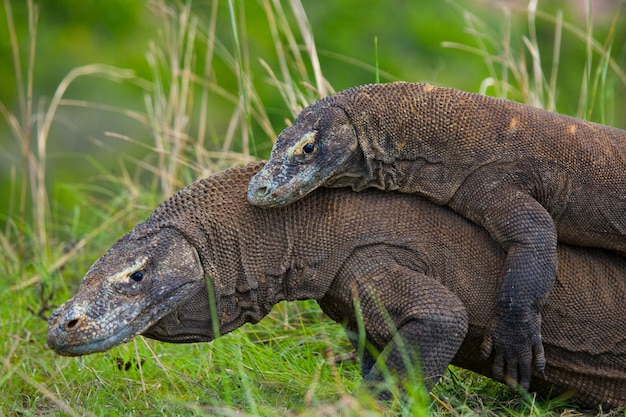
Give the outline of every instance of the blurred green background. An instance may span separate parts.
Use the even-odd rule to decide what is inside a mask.
[[[443,47],[442,42],[453,42],[476,48],[484,42],[484,50],[499,53],[490,41],[502,41],[506,38],[508,14],[496,1],[396,1],[357,0],[329,1],[304,0],[302,4],[309,20],[324,76],[335,90],[376,81],[375,66],[379,68],[381,81],[401,80],[427,82],[472,91],[480,91],[482,82],[492,75],[483,57],[457,48]],[[33,133],[60,82],[74,68],[96,62],[134,70],[137,78],[118,83],[104,77],[82,77],[71,84],[64,97],[100,103],[145,113],[146,90],[137,84],[154,78],[146,57],[152,43],[163,42],[165,29],[151,2],[134,0],[86,1],[60,0],[36,1],[38,16],[33,84]],[[140,142],[151,143],[151,132],[146,126],[118,113],[87,107],[61,106],[55,116],[46,144],[46,184],[53,201],[63,210],[71,210],[77,203],[71,189],[62,185],[78,183],[106,171],[114,175],[120,174],[120,160],[130,155],[140,161],[149,151]],[[209,78],[236,97],[240,91],[237,75],[228,60],[239,53],[233,35],[233,18],[251,78],[275,131],[279,132],[291,117],[278,88],[271,83],[261,60],[275,70],[279,66],[268,20],[261,0],[222,1],[218,2],[215,23],[215,57]],[[604,96],[591,114],[580,114],[579,99],[588,53],[588,44],[566,29],[562,35],[555,109],[562,113],[582,116],[626,128],[624,81],[608,71]],[[29,34],[27,1],[6,1],[0,9],[0,100],[9,112],[20,115],[18,92],[28,76]],[[23,161],[22,151],[5,117],[0,122],[0,231],[10,216],[14,215]],[[586,33],[586,2],[576,0],[540,1],[537,9],[548,17],[535,20],[543,70],[550,74],[555,33],[554,16],[562,10],[564,21]],[[624,1],[593,0],[593,36],[601,45],[611,34],[610,53],[618,67],[624,68],[626,31]],[[512,33],[510,40],[513,55],[522,65],[530,66],[530,56],[522,36],[528,36],[527,2],[509,1]],[[210,94],[207,107],[212,139],[205,147],[219,149],[219,141],[228,129],[233,104],[216,94]],[[268,156],[273,138],[252,121],[250,127],[255,143],[252,152],[261,159]],[[200,22],[198,31],[206,31],[210,24],[214,3],[208,0],[189,2]],[[22,85],[16,75],[7,15],[9,8],[12,15],[20,51]],[[479,26],[483,38],[468,33],[468,18],[473,15],[482,21]],[[282,2],[288,21],[297,29],[290,2]],[[203,56],[199,53],[192,63],[198,74],[203,74]],[[112,132],[133,139],[133,143],[113,137],[105,132]],[[600,58],[594,53],[591,57],[596,65]],[[198,112],[198,101],[189,104]],[[493,88],[486,93],[499,94]]]

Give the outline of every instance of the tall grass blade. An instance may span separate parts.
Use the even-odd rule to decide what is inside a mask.
[[[235,54],[237,66],[237,71],[239,87],[239,91],[241,95],[241,100],[240,105],[243,111],[247,124],[247,128],[243,123],[241,131],[243,138],[243,154],[250,154],[250,146],[252,146],[252,154],[256,157],[256,151],[253,133],[251,127],[251,121],[248,86],[248,81],[245,75],[245,70],[248,66],[244,61],[244,55],[242,49],[242,45],[239,38],[239,26],[237,22],[234,0],[228,0],[230,20],[235,49]],[[240,2],[242,9],[244,4]],[[244,15],[242,11],[241,15],[243,19]]]

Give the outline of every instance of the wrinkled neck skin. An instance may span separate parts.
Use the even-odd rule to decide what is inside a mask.
[[[414,189],[404,186],[407,179],[427,165],[441,162],[443,158],[432,158],[424,156],[416,159],[405,159],[401,153],[383,153],[381,147],[376,147],[377,143],[393,143],[385,129],[375,129],[376,123],[371,124],[366,123],[356,129],[359,146],[350,159],[345,165],[347,169],[330,178],[324,185],[330,188],[338,188],[347,187],[357,192],[370,188],[388,191],[399,191],[419,194]],[[406,167],[407,163],[412,164],[410,168]],[[369,140],[374,137],[379,140]],[[374,114],[372,118],[377,118]]]
[[[395,103],[398,109],[390,110],[389,106],[382,104],[377,100],[368,100],[360,96],[358,102],[338,96],[333,105],[342,108],[351,122],[357,137],[358,146],[350,160],[344,165],[344,169],[326,182],[325,186],[332,188],[348,187],[357,192],[366,188],[422,194],[414,185],[416,176],[422,176],[422,170],[431,166],[441,166],[445,158],[439,144],[428,143],[432,138],[415,138],[416,132],[407,129],[405,120],[406,114],[416,110],[411,108],[411,101]],[[410,140],[413,149],[410,153],[406,152],[405,146]],[[427,196],[437,200],[436,196],[422,193]],[[416,150],[415,146],[422,148]],[[351,105],[346,105],[346,101]]]
[[[353,173],[337,175],[325,184],[331,187],[350,187],[356,192],[369,187],[389,191],[394,190],[424,196],[438,204],[447,204],[469,173],[498,157],[486,151],[482,158],[465,158],[456,143],[467,136],[455,121],[453,116],[439,111],[439,107],[454,107],[454,101],[445,96],[439,97],[430,86],[404,83],[395,83],[389,86],[390,90],[369,86],[347,90],[332,97],[336,105],[344,110],[353,127],[358,143],[357,155],[358,159],[349,169]]]

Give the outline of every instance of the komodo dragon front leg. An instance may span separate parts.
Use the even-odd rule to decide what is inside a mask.
[[[332,318],[342,323],[350,340],[357,351],[361,353],[361,369],[365,384],[376,391],[386,372],[407,382],[415,381],[412,376],[421,377],[428,391],[434,386],[443,374],[465,338],[468,328],[468,316],[465,307],[456,295],[438,281],[410,267],[399,264],[398,260],[416,255],[384,244],[358,249],[341,269],[326,296],[319,301],[321,308]],[[384,399],[390,394],[384,388],[378,394]],[[360,327],[368,336],[361,338],[359,331]]]
[[[470,177],[448,205],[457,211],[465,214],[476,223],[484,226],[493,238],[507,253],[504,265],[502,286],[498,294],[495,320],[482,346],[482,355],[485,359],[495,350],[493,371],[495,378],[514,386],[518,380],[522,387],[528,388],[531,380],[533,357],[539,375],[545,378],[545,360],[541,334],[541,311],[555,281],[557,270],[557,233],[553,219],[543,206],[518,184],[508,184],[504,181],[492,183],[485,183],[481,174]],[[475,210],[467,209],[472,204]],[[477,201],[476,195],[482,196]]]

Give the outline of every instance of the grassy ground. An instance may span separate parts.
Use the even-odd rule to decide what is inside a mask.
[[[72,296],[85,269],[120,235],[146,216],[161,200],[195,178],[254,159],[258,148],[270,145],[254,139],[252,124],[269,138],[277,135],[247,70],[246,40],[233,6],[231,24],[237,44],[236,52],[228,56],[214,39],[215,13],[201,22],[184,6],[171,7],[157,0],[149,5],[162,21],[163,33],[147,53],[154,74],[150,80],[140,80],[126,71],[99,65],[77,68],[62,81],[52,101],[33,109],[30,77],[19,80],[21,107],[16,114],[0,104],[0,109],[22,151],[23,172],[12,171],[14,180],[7,194],[11,202],[5,229],[0,231],[0,315],[0,415],[142,415],[309,416],[454,415],[626,415],[622,412],[581,411],[565,400],[538,400],[530,395],[513,394],[500,384],[462,370],[452,368],[429,398],[417,392],[407,404],[389,404],[385,408],[358,391],[359,369],[340,327],[323,316],[313,301],[279,304],[267,319],[204,345],[170,345],[140,338],[107,352],[78,359],[58,357],[45,347],[46,319],[52,308]],[[115,175],[92,160],[97,177],[64,185],[78,201],[73,211],[61,210],[46,184],[46,141],[59,107],[113,111],[144,125],[151,132],[152,142],[141,142],[148,152],[146,159],[121,158]],[[314,43],[302,41],[310,34],[300,3],[295,0],[287,11],[277,1],[264,2],[267,18],[276,21],[274,39],[280,62],[278,69],[268,69],[268,77],[283,94],[285,108],[293,117],[304,105],[331,91],[319,67]],[[534,10],[528,13],[530,32],[526,39],[528,62],[523,62],[503,43],[481,31],[481,21],[467,13],[468,30],[474,32],[479,46],[469,51],[483,55],[493,74],[482,85],[491,92],[552,108],[557,84],[555,73],[544,74],[538,64],[536,34],[532,33]],[[67,88],[77,79],[94,75],[135,84],[145,94],[146,111],[140,112],[63,98]],[[589,106],[614,78],[623,83],[625,76],[610,58],[612,39],[594,42],[591,29],[578,33],[589,46],[586,98],[581,99],[582,115],[589,114]],[[218,95],[233,108],[227,133],[218,137],[206,113],[207,96]],[[207,74],[217,53],[239,80],[239,91],[226,91]],[[20,65],[28,75],[34,55],[26,53]],[[575,30],[555,16],[555,31]],[[117,132],[109,135],[132,143],[140,141]],[[192,57],[200,55],[206,66],[192,67]],[[34,43],[22,42],[21,48],[34,51]],[[285,14],[294,15],[296,24],[288,24]],[[35,30],[35,8],[31,6],[33,34]]]

